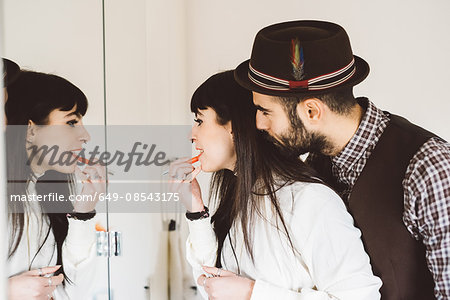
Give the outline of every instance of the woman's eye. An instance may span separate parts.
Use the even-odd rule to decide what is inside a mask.
[[[76,120],[71,120],[67,122],[68,125],[72,127],[73,127],[79,122]]]
[[[197,118],[198,119],[194,119],[195,122],[199,124],[197,125],[200,125],[204,122],[202,120]]]
[[[269,114],[270,113],[266,111],[262,111],[262,113],[264,116],[268,116]]]

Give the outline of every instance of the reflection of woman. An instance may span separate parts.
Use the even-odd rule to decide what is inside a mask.
[[[60,194],[66,199],[75,191],[74,172],[85,181],[81,193],[92,194],[104,191],[104,184],[99,180],[91,180],[91,178],[102,179],[105,170],[96,166],[88,166],[82,172],[76,165],[75,160],[70,164],[52,164],[51,155],[45,155],[41,161],[31,155],[33,147],[58,147],[53,162],[58,160],[59,156],[82,149],[82,144],[91,139],[81,122],[87,108],[87,100],[84,94],[75,86],[63,78],[53,75],[27,71],[23,71],[15,83],[8,87],[9,99],[6,106],[8,125],[6,132],[7,140],[7,166],[10,219],[9,227],[10,235],[8,264],[9,268],[9,299],[50,299],[53,294],[54,299],[66,299],[72,289],[87,279],[92,272],[79,272],[88,265],[88,260],[94,252],[95,225],[93,219],[96,201],[74,202],[72,206],[71,202],[27,201],[10,201],[15,197],[20,196]]]
[[[353,226],[353,221],[342,201],[331,189],[320,183],[301,161],[295,158],[280,158],[280,153],[255,129],[255,118],[248,117],[256,113],[250,94],[235,83],[231,71],[212,76],[195,91],[191,103],[191,109],[195,114],[197,123],[192,130],[192,138],[197,149],[203,152],[200,158],[202,171],[214,172],[211,184],[211,195],[218,200],[216,212],[210,217],[203,203],[199,185],[195,179],[189,184],[175,180],[175,189],[182,192],[188,188],[191,197],[181,197],[190,213],[187,214],[190,233],[187,243],[187,255],[202,293],[206,292],[211,299],[285,299],[379,299],[380,280],[374,276],[360,238],[360,231]],[[183,159],[172,164],[170,173],[172,177],[182,179],[194,170],[192,166]],[[205,277],[204,271],[215,278]]]

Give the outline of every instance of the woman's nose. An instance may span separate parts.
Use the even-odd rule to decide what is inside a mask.
[[[194,143],[196,141],[197,137],[196,138],[197,131],[195,125],[193,128],[192,126],[190,137],[191,142]]]
[[[80,128],[80,138],[78,139],[84,143],[88,143],[86,142],[90,141],[91,137],[88,132],[84,126],[85,125],[78,125],[80,126],[79,130]]]

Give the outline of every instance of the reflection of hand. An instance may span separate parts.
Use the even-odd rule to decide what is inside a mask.
[[[89,212],[94,210],[97,203],[99,199],[99,194],[106,192],[106,168],[99,164],[85,166],[82,172],[78,167],[75,170],[76,177],[80,179],[83,184],[83,187],[81,191],[81,195],[89,195],[93,197],[88,199],[93,201],[87,201],[87,199],[82,199],[85,201],[74,201],[73,204],[75,212],[84,213]]]
[[[201,171],[201,167],[194,168],[188,161],[188,158],[183,158],[175,161],[171,163],[169,171],[170,181],[170,188],[171,192],[178,193],[180,199],[186,208],[190,212],[199,212],[203,210],[204,206],[202,199],[200,186],[195,178]]]
[[[234,299],[250,299],[254,284],[253,280],[240,276],[232,272],[216,268],[217,267],[208,267],[204,266],[202,270],[215,277],[207,277],[204,275],[199,276],[197,282],[201,287],[202,285],[211,300]]]
[[[61,266],[56,266],[54,267],[47,267],[24,272],[18,275],[10,277],[8,280],[9,292],[8,300],[45,300],[52,299],[52,294],[56,287],[61,284],[64,278],[62,274],[55,276],[43,277],[44,275],[56,272]]]

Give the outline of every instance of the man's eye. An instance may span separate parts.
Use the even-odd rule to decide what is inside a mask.
[[[269,114],[270,113],[266,111],[262,111],[262,113],[264,116],[268,116]]]
[[[79,122],[76,120],[71,120],[67,122],[66,123],[72,127],[73,127]]]
[[[194,119],[195,122],[199,124],[197,125],[200,125],[204,122],[202,120],[197,118],[198,119]]]

